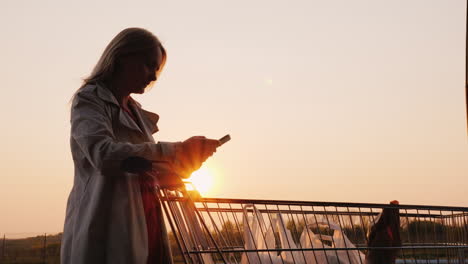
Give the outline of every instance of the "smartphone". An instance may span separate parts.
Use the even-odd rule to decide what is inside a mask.
[[[231,138],[229,134],[226,135],[219,139],[220,145],[220,146],[229,141]]]

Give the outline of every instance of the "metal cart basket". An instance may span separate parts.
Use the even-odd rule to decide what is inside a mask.
[[[371,249],[390,250],[398,250],[398,257],[395,263],[468,263],[468,224],[468,208],[460,207],[400,205],[356,203],[318,202],[266,200],[201,198],[191,194],[185,190],[175,190],[160,189],[158,193],[169,224],[183,259],[185,263],[246,263],[258,264],[262,263],[277,264],[299,263],[303,264],[324,263],[330,264],[339,263],[344,264],[365,263],[365,253]],[[379,214],[385,208],[399,208],[401,245],[397,247],[367,247],[367,234]]]

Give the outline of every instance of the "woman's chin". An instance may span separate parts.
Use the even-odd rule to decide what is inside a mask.
[[[140,86],[139,88],[135,89],[133,93],[138,94],[143,94],[145,92],[146,88],[146,86],[142,86],[144,85]]]

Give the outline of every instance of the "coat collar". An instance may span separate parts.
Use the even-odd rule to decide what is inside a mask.
[[[151,135],[157,132],[158,128],[157,123],[159,119],[159,115],[155,113],[145,110],[141,108],[141,104],[135,100],[131,96],[129,102],[130,102],[130,106],[136,115],[138,120],[142,123],[143,129],[147,131],[142,131],[132,118],[121,108],[117,100],[109,88],[107,88],[105,84],[101,82],[96,83],[98,97],[108,103],[115,105],[119,107],[119,120],[121,124],[132,130],[138,131],[143,134],[146,132]]]
[[[96,82],[96,88],[98,97],[107,102],[118,106],[120,107],[120,106],[117,100],[113,94],[110,90],[104,83],[100,82]]]
[[[136,115],[138,120],[142,120],[145,127],[148,131],[152,134],[156,133],[158,130],[157,122],[159,121],[159,117],[160,116],[155,113],[148,111],[147,111],[142,108],[141,109],[141,104],[130,97],[130,106]]]

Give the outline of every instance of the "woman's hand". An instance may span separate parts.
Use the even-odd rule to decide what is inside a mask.
[[[181,143],[181,148],[180,153],[177,158],[179,162],[178,166],[184,177],[189,177],[192,172],[198,170],[206,159],[213,155],[220,143],[218,140],[210,139],[203,136],[195,136],[188,139]]]
[[[178,188],[184,186],[184,184],[180,176],[172,171],[172,166],[171,168],[170,164],[164,163],[154,163],[153,166],[152,171],[146,176],[150,176],[156,179],[158,186],[161,187],[171,189]]]

